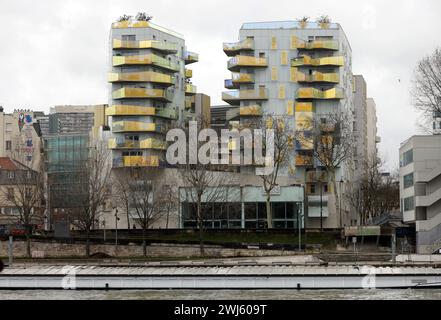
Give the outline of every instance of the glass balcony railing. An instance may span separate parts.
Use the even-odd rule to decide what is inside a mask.
[[[343,90],[340,88],[335,88],[323,91],[313,88],[300,88],[297,92],[296,98],[299,99],[318,99],[322,100],[333,99],[343,99],[344,97]]]
[[[192,70],[190,69],[185,69],[185,77],[188,78],[192,78],[193,74]]]
[[[188,83],[186,83],[185,90],[185,95],[195,95],[197,92],[197,87],[192,84]]]
[[[178,53],[178,45],[176,44],[162,41],[152,40],[128,41],[116,39],[113,39],[113,49],[152,49],[163,52],[168,53]]]
[[[239,89],[241,84],[250,84],[254,83],[254,76],[253,74],[239,73],[232,73],[232,79],[226,79],[225,82],[225,88],[232,89]]]
[[[123,99],[141,98],[144,99],[156,99],[171,102],[173,99],[173,92],[166,90],[159,89],[137,88],[133,88],[125,87],[120,89],[113,92],[112,95],[114,100]]]
[[[266,58],[259,58],[251,56],[241,56],[239,55],[232,58],[228,61],[228,69],[231,71],[236,71],[240,69],[240,68],[253,67],[267,67],[268,63]]]
[[[185,50],[184,55],[185,64],[189,64],[194,63],[199,61],[199,55],[196,53],[188,51],[186,51]]]
[[[308,171],[310,172],[306,172],[306,181],[309,182],[317,182],[319,181],[323,182],[327,182],[328,180],[328,175],[326,171]]]
[[[169,119],[175,120],[178,118],[178,114],[177,110],[170,108],[157,108],[155,114],[156,116]]]
[[[109,83],[119,82],[147,82],[158,83],[166,85],[172,85],[175,81],[175,77],[168,75],[155,72],[147,71],[149,72],[135,72],[113,73],[109,73],[108,78]]]
[[[151,54],[146,55],[126,56],[113,56],[113,67],[128,65],[152,65],[174,72],[179,72],[180,68],[179,64],[170,61],[157,55]]]
[[[113,166],[116,167],[138,167],[136,166],[143,167],[158,167],[162,166],[162,162],[160,160],[158,156],[124,156],[122,157],[118,157],[113,159]]]
[[[240,107],[240,115],[241,117],[250,116],[262,116],[263,112],[262,111],[262,107],[259,105],[252,105],[250,106],[244,106]]]
[[[112,132],[157,132],[157,128],[155,123],[148,123],[137,121],[117,121],[119,122],[114,122],[112,125]]]
[[[237,54],[241,51],[246,51],[244,50],[250,51],[254,50],[254,39],[250,38],[247,38],[243,40],[238,42],[232,43],[223,43],[223,49],[227,56],[233,56]]]
[[[222,95],[222,99],[226,102],[231,104],[236,105],[240,104],[240,101],[245,100],[268,100],[268,89],[266,88],[258,88],[260,89],[248,90],[239,90],[223,92]]]
[[[337,73],[322,73],[315,71],[311,73],[313,74],[306,74],[298,71],[297,68],[293,68],[292,73],[293,78],[292,80],[296,82],[315,83],[315,82],[334,83],[339,83],[339,74]]]
[[[329,50],[338,51],[339,49],[339,45],[338,41],[334,40],[318,40],[306,41],[296,38],[294,38],[295,44],[295,48],[297,49],[314,50]]]
[[[115,138],[111,138],[113,139],[109,139],[108,145],[109,149],[150,149],[165,150],[167,147],[167,143],[163,141],[157,139],[151,138],[139,141],[119,139]]]
[[[305,66],[333,66],[337,67],[344,66],[344,57],[342,56],[338,56],[326,57],[314,59],[306,55],[292,59],[291,64],[292,67]]]
[[[154,116],[155,114],[155,108],[153,107],[149,107],[130,105],[113,105],[107,108],[106,109],[106,116],[115,116],[132,115],[137,116],[135,115],[144,116]]]
[[[313,166],[313,156],[311,155],[305,155],[297,154],[295,158],[295,165],[298,167],[302,167]]]

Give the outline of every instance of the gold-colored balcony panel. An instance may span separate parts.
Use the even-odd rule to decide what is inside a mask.
[[[149,107],[130,105],[113,105],[107,108],[106,109],[106,116],[121,116],[125,115],[142,116],[154,116],[155,114],[155,108],[153,107]]]
[[[251,68],[255,67],[256,68],[263,68],[268,66],[268,63],[267,58],[260,58],[252,56],[243,56],[239,55],[232,58],[228,61],[228,69],[231,71],[237,71],[241,68],[247,68],[247,67]]]
[[[223,92],[222,95],[222,100],[223,100],[228,103],[234,105],[239,105],[241,100],[242,101],[251,100],[257,101],[255,100],[268,100],[268,89],[266,88],[258,88],[260,89],[244,90],[238,90]]]
[[[306,74],[302,72],[298,71],[298,69],[296,68],[292,68],[291,72],[292,78],[291,80],[295,82],[304,83],[332,83],[336,84],[340,81],[338,73],[323,73],[316,71],[312,72],[312,74]]]
[[[342,56],[336,56],[326,57],[314,59],[309,56],[306,55],[292,59],[291,64],[292,67],[307,66],[330,66],[339,67],[344,66],[344,57]]]
[[[292,41],[293,44],[296,49],[315,50],[327,50],[338,51],[339,49],[339,45],[338,41],[334,40],[318,40],[306,41],[293,36]]]
[[[255,82],[253,74],[241,73],[232,73],[232,79],[226,79],[225,82],[225,88],[232,89],[239,89],[241,84],[252,84]]]
[[[128,20],[130,21],[122,21],[113,23],[112,26],[113,29],[128,28],[146,28],[150,26],[149,22],[147,21],[134,21]]]
[[[302,88],[298,89],[296,98],[299,99],[317,99],[322,100],[343,99],[344,97],[343,90],[340,88],[334,88],[327,90],[323,91],[313,88]]]
[[[112,132],[157,132],[157,128],[155,123],[149,123],[138,121],[117,121],[112,124]]]
[[[178,72],[180,69],[179,64],[170,61],[157,55],[153,54],[148,54],[144,55],[124,56],[113,56],[112,61],[113,59],[113,66],[115,67],[127,65],[151,65],[162,68],[168,70],[172,72]]]
[[[151,71],[145,72],[135,72],[113,73],[109,73],[108,78],[108,82],[112,83],[123,82],[147,82],[158,83],[170,86],[174,84],[175,78],[169,75]]]
[[[148,149],[165,150],[167,147],[167,143],[163,141],[154,138],[150,138],[139,141],[137,141],[126,139],[121,140],[117,138],[109,139],[108,144],[109,149]]]
[[[143,167],[159,167],[160,165],[159,157],[157,156],[124,156],[123,159],[123,163],[124,167],[134,167],[138,166]]]
[[[120,89],[113,92],[112,95],[114,100],[123,99],[140,99],[138,98],[147,99],[154,99],[171,102],[173,98],[173,94],[166,90],[159,89],[137,88],[124,87]]]
[[[113,39],[113,49],[152,49],[163,52],[168,53],[178,53],[178,45],[176,44],[162,41],[152,40],[129,41],[116,39]]]
[[[262,111],[262,107],[259,105],[252,105],[250,106],[244,106],[240,107],[240,113],[239,111],[240,116],[262,116],[263,112]]]
[[[313,166],[313,156],[311,155],[307,155],[297,154],[295,158],[295,165],[298,167],[309,167]]]
[[[194,63],[199,61],[199,55],[196,53],[188,51],[185,51],[184,54],[184,60],[186,65],[189,64]]]
[[[185,77],[188,78],[192,78],[193,76],[193,71],[190,69],[185,69]]]
[[[254,39],[252,38],[247,38],[243,40],[238,42],[230,43],[223,43],[223,49],[227,56],[234,56],[240,52],[241,51],[253,51],[254,49]]]
[[[192,84],[188,83],[186,83],[185,88],[185,95],[195,95],[197,92],[197,87]]]

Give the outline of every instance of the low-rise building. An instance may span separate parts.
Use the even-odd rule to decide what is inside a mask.
[[[399,151],[400,155],[400,203],[404,222],[414,225],[416,230],[416,247],[417,253],[424,254],[433,253],[437,251],[441,248],[441,135],[431,135],[419,136],[417,135],[410,138],[402,144]]]

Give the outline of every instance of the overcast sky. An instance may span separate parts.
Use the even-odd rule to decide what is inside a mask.
[[[418,133],[416,122],[417,115],[411,106],[409,92],[411,76],[417,61],[441,45],[441,0],[356,1],[336,0],[332,1],[256,0],[164,0],[151,1],[141,0],[38,0],[0,0],[0,103],[9,113],[15,108],[39,109],[48,112],[51,106],[63,104],[98,104],[107,103],[107,86],[106,82],[109,29],[111,23],[123,14],[135,15],[140,11],[146,12],[154,17],[152,22],[184,34],[188,50],[200,53],[200,62],[190,66],[193,70],[193,81],[199,91],[211,96],[213,104],[223,104],[221,97],[223,82],[230,74],[226,67],[227,58],[222,51],[222,42],[237,41],[239,28],[243,22],[286,20],[293,20],[306,15],[314,19],[323,14],[329,15],[332,20],[341,24],[351,44],[353,53],[353,74],[363,74],[368,84],[368,95],[375,99],[377,106],[378,128],[382,141],[380,148],[381,155],[386,158],[389,169],[397,168],[399,144],[413,134]]]

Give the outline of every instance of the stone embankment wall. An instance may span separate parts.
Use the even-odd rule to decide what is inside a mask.
[[[31,243],[31,249],[33,257],[40,258],[85,257],[85,244],[81,243],[63,243],[54,241],[50,242],[37,242],[35,241]],[[207,256],[220,257],[256,257],[269,256],[294,255],[296,251],[277,250],[241,249],[223,248],[219,246],[205,245],[205,253]],[[147,256],[152,257],[184,257],[199,256],[199,246],[195,245],[163,244],[152,244],[147,247]],[[109,244],[90,244],[90,254],[103,253],[113,257],[139,257],[143,256],[143,249],[141,244],[122,245],[118,245],[117,250],[117,254],[115,254],[115,245]],[[13,257],[26,257],[26,243],[23,241],[14,241],[13,246]],[[0,257],[8,257],[8,241],[0,241]]]

